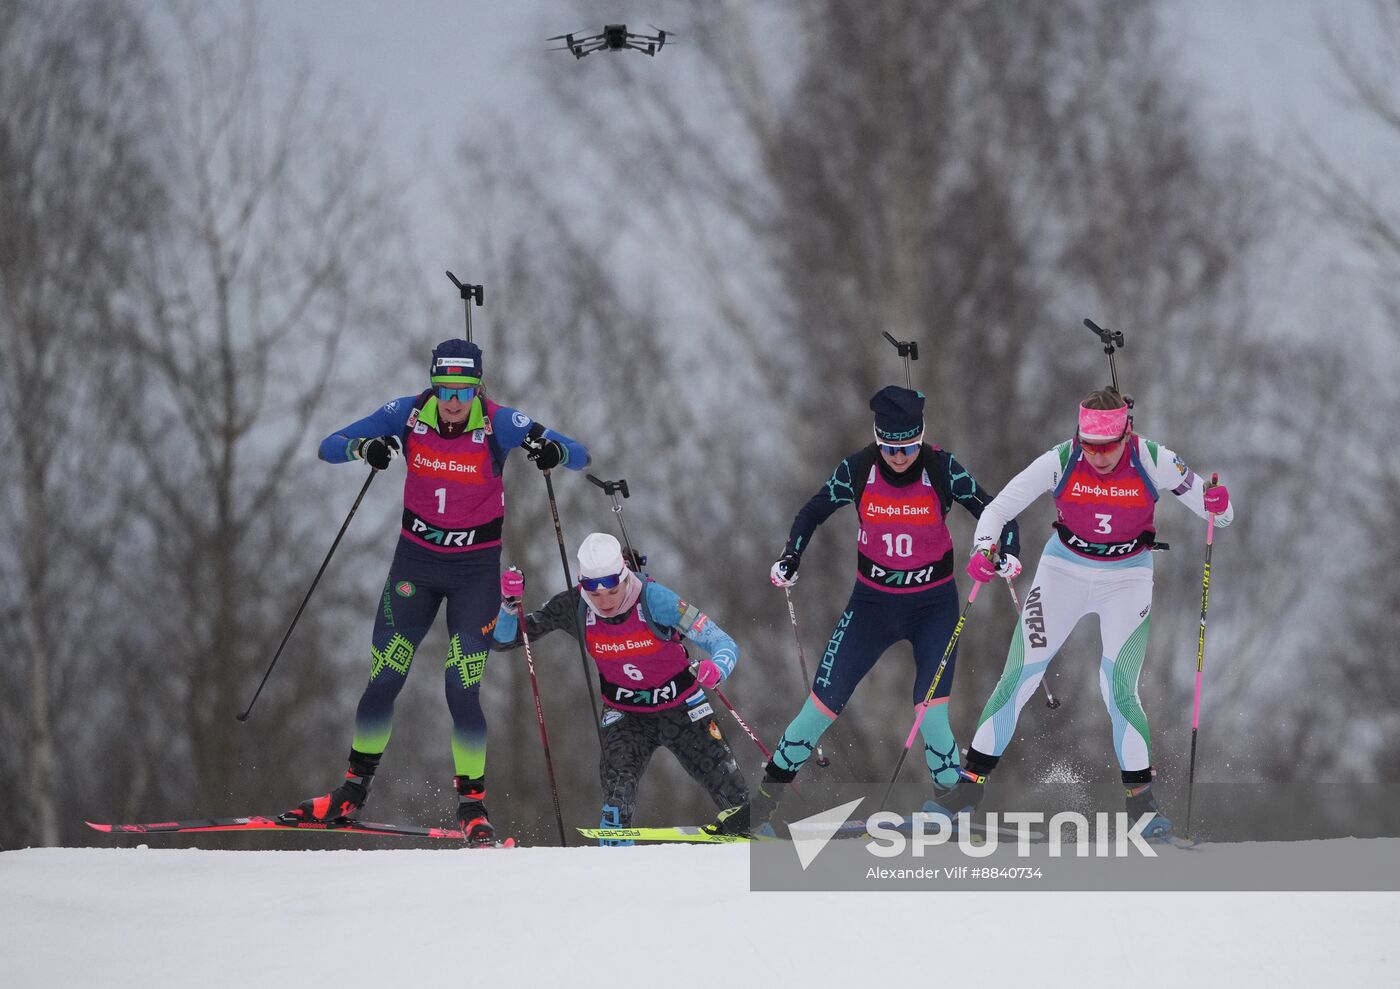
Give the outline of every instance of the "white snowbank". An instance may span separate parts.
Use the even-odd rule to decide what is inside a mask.
[[[911,985],[1130,985],[1249,986],[1396,984],[1398,893],[750,893],[745,846],[662,846],[619,849],[228,851],[140,849],[34,849],[0,853],[0,987],[244,986],[273,984],[308,986],[631,986],[657,984],[729,989],[742,986]]]

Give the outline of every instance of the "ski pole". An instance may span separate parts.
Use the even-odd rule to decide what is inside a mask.
[[[379,471],[372,468],[313,580],[301,604],[297,610],[256,691],[245,710],[235,716],[237,721],[246,722],[254,705],[274,668],[329,562],[340,542],[372,481]]]
[[[484,290],[482,285],[463,284],[451,271],[445,271],[446,275],[458,289],[465,306],[465,326],[466,338],[467,342],[472,342],[472,324],[471,315],[473,301],[477,307],[483,306]]]
[[[1192,803],[1203,673],[1203,664],[1206,628],[1214,522],[1215,514],[1209,513],[1204,568],[1200,626],[1198,638],[1197,666],[1195,688],[1190,756],[1188,778],[1188,808],[1186,830],[1189,837],[1191,833]],[[1213,473],[1210,483],[1205,485],[1206,492],[1218,484],[1218,473]]]
[[[955,648],[965,624],[970,609],[982,586],[980,582],[975,582],[946,648],[923,702],[917,707],[915,719],[878,808],[883,809],[888,801],[896,781],[934,695],[950,657]]]
[[[797,642],[798,656],[804,685],[811,685],[811,680],[805,659],[805,655],[794,607],[789,588],[785,585],[783,589],[786,597],[788,612]],[[827,768],[831,764],[829,759],[825,754],[819,742],[815,751],[815,760],[818,767]]]
[[[570,570],[550,470],[546,469],[543,473],[546,483],[548,499],[562,564],[566,580],[566,588],[572,588],[574,584]],[[578,629],[577,639],[580,658],[593,717],[593,722],[601,747],[602,741],[600,718],[596,700],[594,696],[593,677],[589,674],[587,653],[584,645],[582,629]]]
[[[708,692],[714,693],[729,711],[738,725],[760,750],[766,760],[771,761],[772,753],[761,741],[740,714],[724,693],[717,687],[707,688]]]
[[[771,763],[774,755],[761,741],[724,693],[717,687],[706,688],[708,692],[714,693],[728,710],[735,721],[761,752],[767,762]],[[789,789],[800,798],[804,797],[794,781],[789,784]]]
[[[550,749],[537,679],[533,663],[530,643],[526,626],[526,618],[522,599],[517,599],[516,604],[517,617],[524,649],[531,686],[537,723],[539,728],[560,839],[560,846],[564,848],[567,844],[565,828],[563,824],[558,787]]]
[[[903,358],[906,375],[906,386],[912,390],[910,362],[919,359],[919,354],[917,341],[899,341],[887,331],[881,331],[886,340],[896,347],[899,356]]]
[[[1046,698],[1046,706],[1051,709],[1057,709],[1060,705],[1060,701],[1053,696],[1043,676],[1041,682]],[[1006,583],[1009,590],[1018,615],[1019,616],[1021,612],[1021,603],[1012,580],[1008,577]]]

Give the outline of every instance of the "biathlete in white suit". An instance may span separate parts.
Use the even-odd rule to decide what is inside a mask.
[[[967,572],[980,583],[997,576],[989,555],[1005,525],[1045,492],[1053,492],[1058,517],[1026,597],[1000,680],[984,707],[955,788],[937,801],[951,815],[976,808],[983,796],[985,783],[1012,739],[1020,711],[1035,692],[1052,658],[1084,615],[1099,615],[1102,645],[1099,684],[1110,718],[1129,814],[1135,819],[1150,811],[1158,815],[1143,832],[1149,836],[1169,833],[1170,821],[1161,815],[1151,792],[1153,773],[1148,721],[1138,695],[1138,682],[1146,654],[1152,607],[1156,504],[1161,490],[1169,491],[1199,517],[1214,515],[1217,527],[1229,526],[1234,513],[1225,485],[1208,485],[1173,451],[1133,433],[1126,403],[1116,390],[1093,391],[1080,406],[1077,436],[1040,456],[1004,487],[979,518]]]

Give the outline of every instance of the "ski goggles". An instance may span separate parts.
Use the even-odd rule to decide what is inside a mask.
[[[1081,447],[1086,451],[1097,454],[1110,453],[1122,443],[1125,437],[1124,435],[1117,438],[1106,442],[1088,442],[1081,438],[1079,442]]]
[[[623,578],[625,571],[614,574],[596,578],[580,577],[580,585],[584,591],[593,592],[605,589],[616,588]]]
[[[921,445],[919,442],[895,445],[882,442],[878,444],[881,451],[886,454],[891,455],[896,455],[900,454],[913,456],[916,453]]]
[[[439,401],[445,402],[457,399],[464,403],[470,403],[477,394],[477,386],[461,386],[435,385],[436,395]]]

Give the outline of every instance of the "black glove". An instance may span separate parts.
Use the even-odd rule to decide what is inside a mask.
[[[549,470],[560,465],[567,459],[566,449],[559,442],[551,440],[545,440],[541,449],[528,453],[528,458],[541,470]]]
[[[399,454],[400,448],[398,439],[393,436],[385,436],[361,439],[352,447],[352,451],[356,457],[365,461],[376,471],[384,470],[388,467],[392,459]]]
[[[527,451],[527,457],[542,471],[552,469],[567,461],[567,450],[559,442],[544,438],[544,426],[534,422],[520,446]]]

